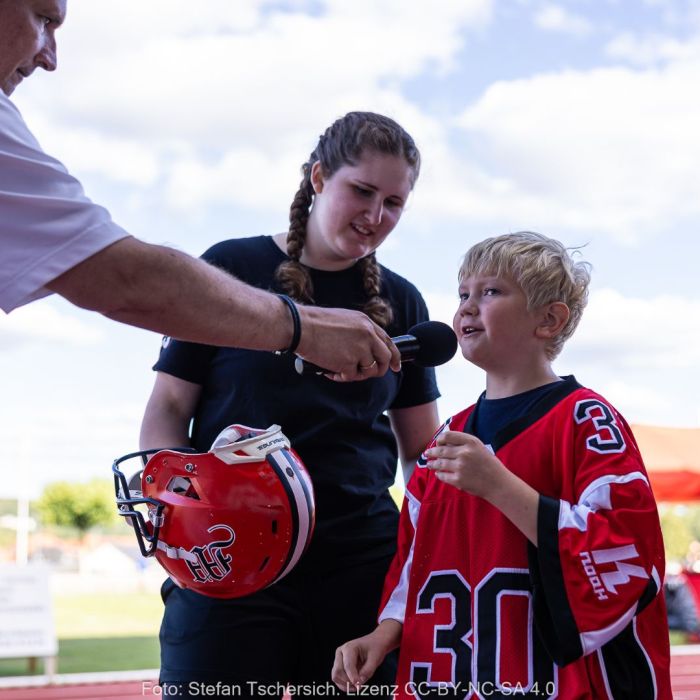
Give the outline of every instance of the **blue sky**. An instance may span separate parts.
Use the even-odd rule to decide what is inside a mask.
[[[698,288],[700,201],[700,0],[572,0],[563,3],[534,0],[434,0],[428,5],[392,0],[247,0],[166,1],[70,2],[66,26],[59,31],[59,71],[33,76],[13,97],[44,147],[81,178],[90,197],[109,208],[117,222],[146,241],[171,244],[196,256],[218,239],[283,231],[301,166],[317,137],[333,119],[351,109],[368,109],[392,115],[412,133],[424,153],[423,171],[402,221],[380,251],[380,261],[419,285],[435,318],[449,321],[456,305],[456,270],[469,244],[488,236],[526,228],[584,247],[584,257],[594,265],[591,300],[581,326],[554,367],[605,394],[632,423],[700,426],[700,295]],[[159,342],[155,335],[118,325],[72,307],[59,299],[48,299],[0,318],[0,438],[3,443],[1,496],[39,492],[47,481],[108,476],[112,458],[134,449]],[[483,386],[482,373],[458,358],[439,370],[442,417],[473,401]]]

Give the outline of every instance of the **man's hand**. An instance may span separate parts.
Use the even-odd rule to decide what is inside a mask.
[[[326,376],[337,381],[356,381],[384,375],[389,368],[397,372],[401,365],[399,351],[384,330],[374,323],[364,313],[343,309],[328,309],[319,307],[298,305],[301,322],[301,339],[296,353],[306,360],[329,370]]]

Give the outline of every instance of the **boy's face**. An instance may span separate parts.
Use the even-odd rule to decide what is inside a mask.
[[[485,274],[475,274],[474,276],[463,278],[459,286],[460,303],[452,322],[463,356],[471,362],[487,371],[515,371],[544,350],[542,344],[535,334],[539,321],[536,312],[528,310],[526,297],[520,286],[508,277]]]

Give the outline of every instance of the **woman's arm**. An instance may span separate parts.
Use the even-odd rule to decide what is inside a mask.
[[[186,381],[162,372],[158,372],[152,393],[147,403],[141,427],[140,438],[140,446],[141,450],[159,448],[183,447],[190,445],[189,432],[189,425],[195,411],[202,389],[201,385]]]
[[[392,429],[396,438],[404,477],[404,483],[408,483],[417,459],[433,438],[439,427],[439,420],[436,400],[428,403],[406,408],[394,409],[388,412]]]

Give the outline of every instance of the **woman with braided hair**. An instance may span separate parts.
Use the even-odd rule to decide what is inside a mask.
[[[342,642],[369,632],[375,625],[384,576],[394,553],[398,514],[387,488],[394,482],[398,457],[407,475],[438,426],[434,370],[407,365],[398,372],[356,383],[338,383],[321,376],[299,376],[293,368],[293,356],[200,345],[167,339],[156,364],[157,378],[142,424],[141,449],[190,444],[198,451],[207,451],[220,431],[233,422],[257,427],[280,424],[312,476],[316,495],[316,530],[308,551],[290,574],[272,586],[245,598],[220,600],[177,588],[169,579],[162,587],[165,610],[161,631],[161,682],[170,697],[223,696],[279,696],[285,686],[317,684],[318,692],[327,694],[335,649]],[[375,251],[397,225],[419,172],[420,155],[411,137],[393,120],[374,113],[352,112],[331,124],[302,168],[303,178],[291,206],[288,233],[219,242],[203,258],[252,285],[287,295],[298,303],[363,310],[391,336],[403,335],[412,326],[429,318],[425,304],[414,285],[376,262]],[[393,684],[395,661],[391,658],[372,680],[377,684]]]

